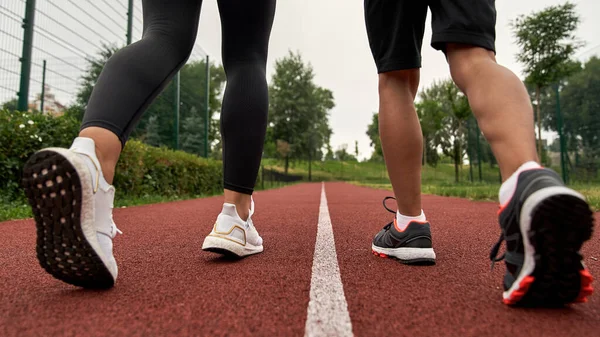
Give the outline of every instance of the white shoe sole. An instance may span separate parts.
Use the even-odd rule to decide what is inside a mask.
[[[25,165],[22,182],[29,202],[33,210],[37,231],[37,255],[40,265],[55,278],[73,285],[88,288],[108,288],[113,287],[116,279],[116,265],[110,268],[110,263],[104,255],[100,246],[94,226],[95,211],[91,184],[82,182],[92,181],[89,170],[83,161],[74,153],[66,149],[58,148],[48,148],[35,153]]]
[[[206,237],[203,243],[202,250],[221,254],[226,255],[234,255],[238,257],[242,257],[259,253],[263,252],[263,245],[255,246],[249,243],[242,245],[234,241],[227,238],[211,234]]]
[[[383,257],[392,257],[398,259],[400,262],[408,264],[431,264],[435,263],[436,255],[433,248],[414,248],[410,247],[402,248],[386,248],[378,247],[372,244],[372,250],[374,254]]]

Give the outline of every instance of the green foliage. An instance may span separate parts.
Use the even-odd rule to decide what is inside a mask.
[[[328,111],[334,107],[333,93],[329,90],[318,86],[313,82],[314,78],[313,68],[309,65],[305,65],[300,55],[291,52],[285,57],[276,61],[275,70],[269,90],[270,102],[269,122],[266,143],[276,143],[280,139],[290,144],[290,156],[297,158],[307,158],[309,151],[315,152],[315,157],[319,158],[323,157],[323,150],[329,143],[332,132],[328,120]]]
[[[18,100],[19,99],[15,98],[8,101],[4,102],[0,108],[2,110],[14,111],[18,110]]]
[[[54,117],[37,113],[25,113],[13,111],[0,110],[0,178],[0,189],[14,193],[18,193],[20,184],[23,165],[30,156],[41,148],[54,146],[61,147],[68,147],[79,131],[79,122],[71,117]]]
[[[370,140],[370,145],[374,150],[371,157],[371,160],[383,160],[383,152],[381,144],[381,140],[379,134],[379,128],[378,113],[373,113],[371,123],[368,125],[366,133]]]
[[[440,102],[427,98],[425,93],[421,93],[421,101],[415,106],[421,127],[423,136],[424,150],[423,163],[436,166],[440,158],[438,151],[439,141],[440,138],[435,136],[442,130],[442,124],[445,114],[440,107]]]
[[[88,64],[85,72],[81,79],[82,81],[77,93],[77,104],[85,109],[88,103],[92,93],[94,85],[95,85],[106,63],[120,48],[113,45],[109,45],[103,43],[102,48],[98,53],[97,58],[88,58],[87,60]]]
[[[204,155],[204,135],[206,79],[206,60],[188,62],[180,71],[180,119],[182,123],[180,133],[180,144],[182,149],[193,149],[192,153]],[[167,146],[173,148],[175,144],[174,115],[175,111],[174,102],[175,89],[172,80],[153,102],[142,117],[132,133],[132,137],[156,146]],[[81,120],[95,84],[107,62],[120,49],[113,46],[104,45],[96,58],[88,60],[87,70],[82,79],[82,83],[78,90],[77,97],[77,104],[69,108],[65,113],[74,118]],[[223,67],[210,63],[209,116],[209,145],[220,139],[218,124],[212,119],[215,113],[220,111],[222,90],[226,79]],[[190,139],[195,140],[202,138],[202,144],[199,148],[192,144],[185,145]],[[186,122],[192,120],[197,123],[197,127],[183,127]]]
[[[535,89],[535,102],[536,114],[535,118],[538,128],[538,153],[543,156],[542,139],[542,117],[541,105],[543,101],[541,91],[547,86],[575,72],[579,67],[578,63],[571,60],[574,54],[582,45],[576,38],[574,34],[580,21],[573,3],[567,2],[561,5],[550,6],[541,11],[533,13],[527,16],[521,15],[511,24],[513,31],[521,50],[516,59],[524,65],[525,83]]]
[[[222,167],[221,162],[210,159],[206,159],[181,151],[174,151],[163,147],[159,149],[135,140],[128,142],[123,151],[115,172],[114,184],[116,188],[130,196],[156,195],[169,196],[198,195],[214,194],[222,190]]]
[[[180,71],[180,128],[179,133],[181,149],[190,150],[197,155],[204,155],[204,139],[206,78],[206,62],[202,60],[188,63]],[[175,88],[173,80],[155,100],[142,117],[132,136],[147,142],[147,137],[154,137],[152,142],[156,143],[156,132],[160,140],[158,144],[174,148],[175,142],[175,124],[175,109],[174,104]],[[213,115],[221,110],[220,98],[225,81],[225,75],[222,67],[210,64],[209,115],[209,144],[220,138],[219,129],[213,121]],[[154,134],[148,134],[148,125],[152,118],[155,125]],[[202,143],[185,144],[192,140]],[[192,121],[196,125],[191,125]]]
[[[152,116],[148,119],[148,123],[146,125],[146,134],[145,143],[156,147],[160,147],[162,145],[161,140],[160,133],[159,135],[160,130],[160,126],[158,122],[158,116]]]
[[[452,158],[455,166],[455,178],[457,183],[460,179],[459,168],[462,164],[465,155],[467,135],[466,122],[472,115],[466,96],[462,94],[456,85],[450,80],[445,80],[440,82],[435,82],[428,88],[421,92],[420,97],[421,101],[419,105],[419,117],[423,125],[425,144],[429,147],[436,149],[439,147],[445,155]],[[426,150],[426,154],[434,155],[434,151],[428,152]]]
[[[566,150],[572,153],[572,162],[569,163],[572,170],[588,179],[597,180],[600,167],[600,111],[600,71],[600,59],[592,56],[583,66],[581,70],[560,82],[560,111],[563,117],[563,135],[566,140]],[[558,131],[556,85],[543,92],[545,99],[542,109],[544,113],[544,124],[549,130]],[[554,147],[555,151],[561,151],[557,141]]]
[[[346,144],[342,144],[335,153],[335,158],[340,161],[357,161],[357,158],[351,154],[347,151],[348,145]]]
[[[583,45],[576,40],[574,33],[580,21],[575,4],[567,2],[561,5],[550,6],[538,12],[533,13],[527,16],[523,15],[519,16],[511,25],[521,51],[517,56],[517,60],[523,64],[527,82],[543,87],[560,79],[570,74],[574,71],[575,64],[571,60],[573,53]]]
[[[77,104],[73,104],[75,105],[68,106],[64,112],[64,116],[75,120],[80,121],[82,120],[85,112],[85,110],[84,106]]]
[[[150,146],[132,139],[127,144],[118,163],[114,183],[117,189],[130,196],[156,195],[169,196],[201,195],[212,194],[222,189],[222,169],[220,160],[204,159],[188,153]],[[0,114],[0,178],[0,189],[5,198],[18,198],[22,195],[20,184],[23,165],[34,152],[46,147],[69,147],[79,131],[79,122],[71,117],[55,117],[34,113],[13,112],[2,110]]]
[[[192,107],[190,115],[185,118],[181,124],[180,137],[180,146],[183,151],[201,156],[204,156],[204,148],[205,140],[203,136],[204,130],[204,125],[202,116],[200,116],[196,108]]]

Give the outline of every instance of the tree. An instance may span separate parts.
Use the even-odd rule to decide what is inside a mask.
[[[381,161],[383,158],[383,152],[380,139],[379,132],[379,128],[378,113],[373,113],[371,123],[368,125],[366,133],[370,140],[370,145],[374,150],[371,156],[371,160]]]
[[[195,107],[192,107],[187,117],[183,121],[181,126],[180,137],[181,150],[190,153],[196,154],[199,156],[204,156],[204,148],[205,140],[203,135],[204,131],[204,117],[200,115]]]
[[[205,96],[206,88],[206,65],[205,60],[188,62],[180,71],[180,107],[179,120],[181,121],[179,133],[180,147],[183,151],[194,149],[191,153],[204,155]],[[174,80],[168,85],[147,110],[140,120],[132,135],[138,138],[144,138],[146,130],[146,125],[151,117],[155,116],[160,126],[159,133],[162,145],[174,147],[175,141],[174,137],[175,119],[174,97],[175,91]],[[220,138],[218,124],[213,121],[213,115],[221,109],[220,98],[225,81],[225,75],[222,67],[211,64],[210,74],[209,107],[209,144]],[[195,141],[202,139],[201,145],[195,144],[185,145],[186,141]],[[198,124],[194,127],[189,125],[184,127],[185,123],[193,122]]]
[[[340,161],[342,162],[347,161],[355,161],[356,159],[352,154],[348,153],[347,148],[348,150],[348,144],[343,144],[338,147],[338,149],[335,153],[336,158]]]
[[[440,82],[435,82],[428,88],[421,92],[420,97],[421,101],[420,105],[420,109],[423,116],[428,116],[422,122],[427,133],[427,138],[431,138],[436,148],[439,146],[444,154],[452,158],[455,166],[455,181],[459,182],[459,168],[462,164],[465,153],[467,132],[466,121],[472,114],[466,97],[451,80],[445,80]]]
[[[146,126],[146,137],[144,141],[148,144],[154,146],[158,147],[161,146],[161,141],[159,133],[160,125],[159,127],[158,121],[156,116],[152,116]]]
[[[266,143],[274,143],[281,139],[289,144],[289,153],[286,159],[286,168],[289,157],[302,158],[308,158],[310,150],[319,158],[322,158],[324,149],[329,144],[332,131],[329,125],[328,113],[334,106],[333,95],[330,90],[317,86],[314,82],[314,74],[311,66],[304,64],[300,54],[290,52],[287,56],[276,61],[275,70],[269,90],[270,108]]]
[[[96,58],[89,58],[86,60],[88,64],[86,68],[86,71],[81,78],[81,82],[76,97],[76,101],[77,105],[83,107],[84,111],[86,108],[92,93],[94,87],[107,61],[120,49],[114,45],[102,44],[102,49],[98,53]]]
[[[188,62],[180,71],[180,143],[182,148],[195,149],[194,153],[204,155],[204,149],[198,152],[193,145],[186,145],[182,142],[191,139],[195,136],[204,137],[204,132],[205,108],[206,60]],[[175,142],[174,135],[174,88],[172,80],[153,102],[141,118],[132,133],[132,137],[145,140],[152,139],[152,143],[173,147]],[[68,108],[66,113],[81,120],[95,84],[102,70],[109,58],[117,52],[119,48],[103,44],[103,48],[96,58],[87,60],[88,64],[86,73],[82,77],[82,83],[78,90],[76,105]],[[209,144],[213,144],[220,138],[218,124],[212,117],[222,108],[220,99],[226,78],[222,67],[210,63],[209,117]],[[195,122],[201,122],[199,128],[184,128],[184,123],[190,120],[191,115],[195,117]],[[187,130],[193,130],[194,136],[186,134]],[[154,133],[148,136],[149,129]],[[148,126],[151,120],[154,125]],[[218,142],[215,147],[221,147]]]
[[[582,70],[574,74],[564,81],[559,89],[560,105],[560,111],[563,117],[563,136],[566,140],[567,150],[575,152],[577,161],[593,176],[600,166],[600,120],[600,80],[600,58],[592,57],[583,66]],[[548,112],[552,111],[546,120],[548,128],[558,131],[558,124],[556,112],[556,86],[549,97],[554,104],[548,104]]]
[[[289,143],[283,140],[277,140],[277,152],[281,157],[285,159],[285,174],[289,173],[288,172],[289,164],[289,159],[290,147]]]
[[[436,100],[424,91],[420,95],[421,101],[415,105],[423,136],[423,165],[428,164],[435,167],[439,159],[438,149],[439,143],[439,132],[442,131],[445,114],[441,106],[441,101]]]
[[[12,99],[3,103],[2,106],[2,110],[15,111],[19,110],[18,109],[18,100],[19,99],[16,98]]]
[[[541,96],[540,91],[545,87],[573,73],[577,66],[571,59],[575,51],[583,45],[576,40],[574,33],[578,26],[580,19],[577,14],[573,3],[567,2],[561,5],[550,6],[541,11],[533,13],[527,16],[521,15],[510,24],[521,50],[516,59],[523,64],[526,78],[525,82],[535,87],[535,101],[538,129],[538,149],[540,154],[542,153],[541,132],[542,127],[541,104]]]

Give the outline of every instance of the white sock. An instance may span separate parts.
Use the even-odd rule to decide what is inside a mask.
[[[401,230],[403,230],[408,226],[410,222],[414,221],[425,222],[426,220],[425,214],[424,214],[423,210],[421,210],[421,214],[418,216],[412,216],[414,217],[402,215],[399,211],[397,211],[396,218],[397,227]]]
[[[84,160],[90,171],[92,178],[92,183],[95,187],[96,172],[99,171],[99,187],[106,191],[111,185],[105,180],[102,171],[101,166],[97,157],[95,149],[95,143],[93,139],[84,137],[77,137],[73,142],[70,149],[78,154],[80,158]]]
[[[499,200],[501,205],[504,205],[510,200],[516,189],[516,186],[519,174],[527,170],[533,169],[542,168],[539,164],[533,161],[529,161],[520,166],[501,186],[499,192]]]

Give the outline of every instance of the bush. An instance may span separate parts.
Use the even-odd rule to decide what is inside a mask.
[[[128,142],[122,154],[117,167],[114,183],[119,192],[133,196],[153,195],[170,196],[201,195],[212,194],[222,189],[222,166],[220,161],[201,158],[185,152],[153,147],[134,140]],[[22,194],[20,184],[23,165],[33,153],[45,147],[69,147],[79,131],[79,122],[73,117],[68,116],[54,117],[37,113],[12,112],[4,110],[0,112],[0,188],[5,196],[17,198]]]
[[[12,112],[5,110],[0,110],[0,189],[4,190],[10,195],[18,192],[20,184],[22,168],[27,159],[36,151],[43,147],[55,146],[60,147],[68,147],[79,131],[79,122],[72,118],[66,117],[54,117],[37,113]]]
[[[135,140],[130,140],[121,155],[117,168],[114,181],[114,185],[120,192],[135,196],[150,195],[176,196],[185,195],[202,195],[218,193],[222,190],[222,165],[220,161],[206,159],[181,151],[174,151],[169,149],[152,147]]]

